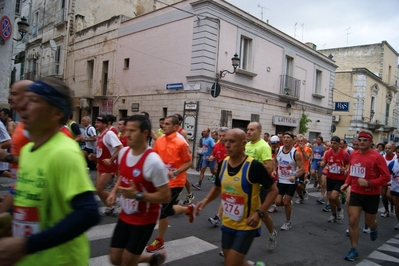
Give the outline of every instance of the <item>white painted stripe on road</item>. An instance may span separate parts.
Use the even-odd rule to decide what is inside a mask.
[[[359,263],[355,265],[357,266],[380,266],[382,265],[373,262],[366,259],[362,261]]]
[[[95,226],[91,228],[87,231],[87,235],[90,242],[91,241],[102,239],[106,239],[111,238],[114,230],[114,228],[116,225],[116,223],[109,223],[111,224],[106,224]],[[158,228],[158,223],[154,228],[154,230],[157,230]],[[168,227],[171,227],[169,224]]]
[[[395,252],[399,253],[399,248],[397,248],[393,246],[385,244],[382,245],[382,246],[378,248],[378,250],[382,250],[391,252]]]
[[[399,263],[399,259],[389,255],[382,253],[378,251],[374,251],[367,257],[370,258],[386,261],[389,261]]]
[[[399,240],[393,238],[389,240],[386,242],[389,244],[399,244]],[[399,233],[398,235],[394,238],[399,238]]]
[[[183,238],[166,242],[164,243],[167,259],[165,262],[166,263],[174,261],[195,255],[212,250],[216,249],[219,247],[196,237],[191,236],[189,237]],[[104,255],[106,256],[101,256],[89,259],[89,265],[96,266],[106,266],[111,265],[109,261],[109,255]],[[147,264],[138,264],[141,265],[149,265]]]

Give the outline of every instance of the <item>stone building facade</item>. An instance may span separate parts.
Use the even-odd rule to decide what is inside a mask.
[[[379,142],[398,141],[397,131],[398,127],[399,111],[397,98],[398,86],[398,52],[392,48],[386,40],[381,43],[333,49],[318,50],[327,56],[331,55],[338,66],[336,73],[334,92],[334,104],[333,121],[336,126],[337,130],[335,134],[345,138],[346,140],[351,141],[356,132],[362,129],[368,129],[374,132],[374,142]]]

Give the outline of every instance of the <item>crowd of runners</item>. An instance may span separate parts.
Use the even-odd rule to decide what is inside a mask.
[[[360,227],[374,242],[378,236],[377,215],[381,196],[385,210],[380,217],[396,216],[398,222],[392,229],[399,230],[399,161],[394,143],[373,145],[373,134],[366,130],[357,132],[351,147],[336,135],[326,142],[321,136],[310,142],[302,135],[287,131],[272,135],[263,132],[259,122],[250,122],[245,130],[223,127],[216,130],[203,129],[198,154],[197,169],[200,173],[197,183],[189,184],[186,171],[193,166],[193,155],[186,133],[182,127],[183,117],[179,114],[159,118],[159,129],[154,130],[147,112],[116,120],[113,115],[98,115],[93,122],[89,116],[82,117],[83,130],[73,119],[70,90],[66,84],[56,79],[46,78],[38,81],[22,81],[12,84],[9,105],[22,117],[19,123],[12,122],[9,109],[0,114],[4,125],[0,123],[0,161],[4,162],[2,174],[12,179],[12,186],[0,206],[0,261],[6,265],[46,265],[54,260],[66,264],[87,265],[89,246],[84,232],[99,222],[100,217],[94,197],[94,191],[107,207],[101,216],[115,215],[115,209],[121,207],[121,212],[114,230],[110,247],[110,262],[115,265],[135,265],[145,262],[151,265],[160,265],[166,260],[165,237],[171,215],[185,214],[189,223],[213,200],[220,202],[215,216],[207,218],[212,225],[221,227],[222,234],[220,255],[224,257],[224,265],[266,265],[260,261],[250,264],[244,259],[255,237],[259,236],[262,222],[267,229],[267,249],[272,252],[276,247],[277,231],[274,223],[279,223],[281,231],[289,231],[296,223],[291,211],[298,204],[306,204],[309,198],[307,188],[312,185],[320,191],[320,197],[316,200],[330,216],[326,222],[336,223],[348,216],[348,234],[350,238],[350,249],[344,258],[351,261],[359,258],[358,244],[360,215],[364,212],[365,224]],[[196,190],[201,190],[208,166],[211,172],[210,179],[214,184],[206,197],[194,204]],[[87,163],[95,165],[97,171],[94,188],[87,174]],[[273,213],[280,210],[286,215],[284,221],[273,221]],[[150,239],[158,223],[158,233],[154,240]]]

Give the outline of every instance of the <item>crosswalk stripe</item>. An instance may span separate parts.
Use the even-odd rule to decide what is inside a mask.
[[[219,247],[205,241],[194,236],[189,236],[191,237],[187,237],[165,242],[164,244],[167,258],[166,263],[178,260],[205,252],[216,249]],[[97,266],[106,266],[111,265],[109,261],[109,255],[99,256],[100,257],[91,258],[88,265]],[[141,265],[147,265],[145,264],[138,264]]]
[[[397,234],[397,235],[390,239],[384,244],[382,245],[374,251],[366,258],[357,264],[357,266],[371,266],[384,265],[391,262],[394,263],[399,263],[399,249],[398,247],[390,245],[390,244],[397,245],[399,244],[399,234]],[[386,252],[393,253],[397,254],[398,256],[386,254]],[[372,260],[378,260],[378,261],[374,261]],[[381,264],[379,261],[382,261]]]
[[[377,251],[372,252],[368,257],[368,258],[377,259],[385,261],[390,261],[394,262],[399,263],[399,259],[394,257],[381,252],[377,250]]]
[[[373,262],[366,259],[362,261],[355,266],[380,266],[382,265]]]

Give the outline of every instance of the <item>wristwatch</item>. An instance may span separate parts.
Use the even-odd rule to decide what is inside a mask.
[[[143,199],[144,195],[142,192],[138,192],[135,197],[135,198],[137,201],[141,201]]]
[[[12,154],[7,154],[2,160],[2,161],[9,163],[13,161],[14,157]]]
[[[263,214],[265,213],[260,210],[258,208],[256,211],[261,219],[262,218],[263,218],[265,214]]]
[[[178,171],[176,169],[173,173],[174,176],[177,176],[178,175]]]

